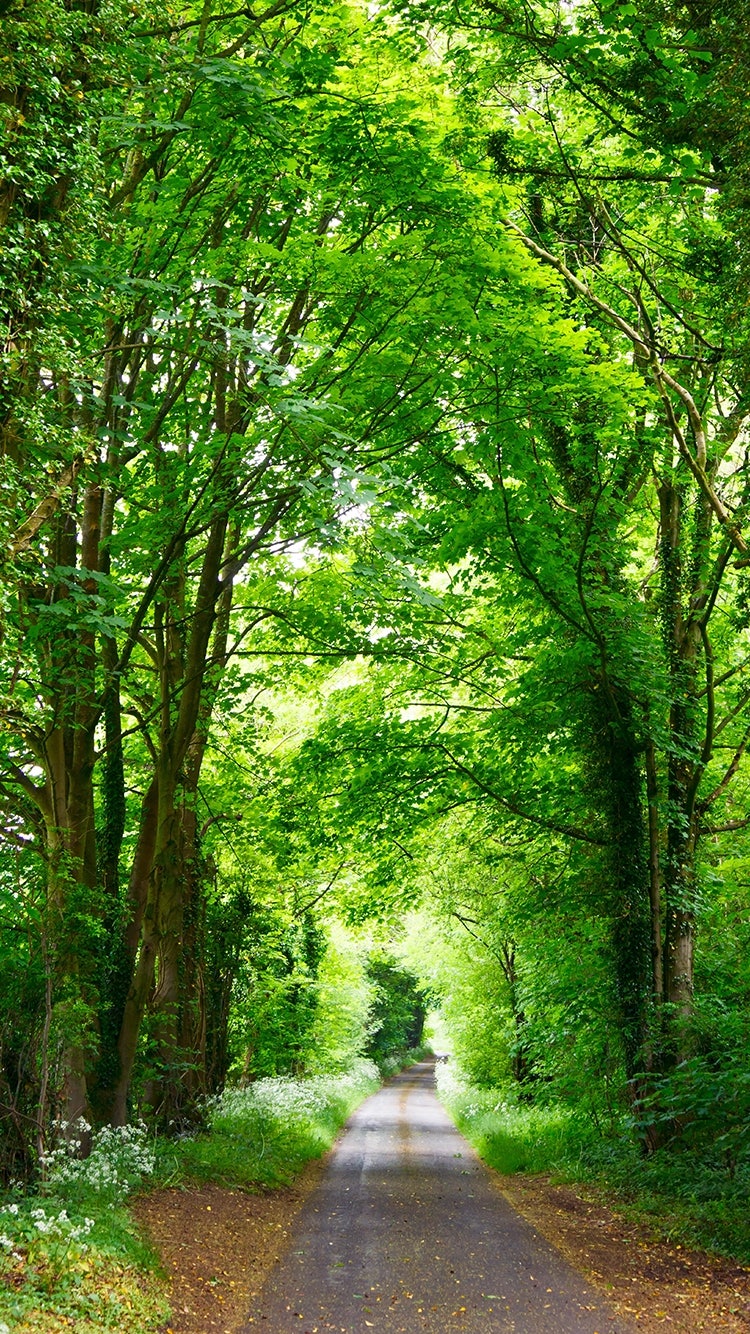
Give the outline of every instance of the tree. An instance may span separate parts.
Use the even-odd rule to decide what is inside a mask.
[[[737,7],[685,8],[577,4],[570,9],[527,3],[484,6],[473,15],[440,10],[457,41],[450,55],[458,94],[474,106],[505,194],[500,223],[565,284],[571,317],[589,331],[591,351],[615,369],[629,359],[648,393],[635,392],[627,445],[594,445],[606,418],[592,422],[578,382],[566,388],[575,401],[542,408],[530,432],[531,453],[515,447],[504,398],[492,417],[488,404],[493,381],[486,375],[472,419],[493,439],[481,461],[481,476],[505,491],[505,521],[518,569],[559,617],[564,634],[579,634],[601,661],[584,689],[596,700],[591,758],[613,835],[629,855],[614,862],[632,867],[631,884],[622,886],[625,968],[641,903],[650,905],[652,994],[665,1013],[689,1016],[692,1006],[697,887],[696,856],[702,828],[723,829],[713,805],[724,798],[745,752],[742,693],[734,689],[744,670],[742,646],[720,623],[732,607],[741,617],[747,489],[744,450],[748,405],[745,315],[741,312],[742,264],[735,241],[742,228],[736,205],[748,167],[736,54],[747,42],[747,22]],[[565,541],[579,577],[570,601],[562,594],[565,573],[549,563],[540,517],[543,505],[554,512],[554,542]],[[644,1003],[633,996],[633,1055],[645,1038]],[[656,585],[659,622],[639,610]],[[723,767],[713,745],[733,734]],[[631,985],[642,994],[644,969],[636,965]],[[614,540],[628,529],[636,547]],[[641,667],[648,657],[654,670],[646,682]],[[672,1034],[666,1049],[679,1050],[682,1042]]]
[[[169,26],[146,10],[128,17],[125,61],[114,51],[112,31],[97,59],[97,101],[88,121],[92,144],[78,190],[97,202],[54,275],[63,313],[52,305],[33,371],[19,385],[12,411],[29,451],[53,440],[54,494],[14,495],[21,531],[10,553],[4,768],[10,820],[32,821],[50,887],[46,934],[54,1013],[68,1015],[62,1111],[71,1124],[82,1112],[122,1123],[144,1015],[150,1009],[163,1079],[150,1082],[150,1102],[167,1120],[185,1095],[181,1074],[196,1037],[187,1016],[195,1009],[185,954],[186,922],[199,923],[204,872],[195,807],[211,719],[229,658],[267,618],[283,614],[285,588],[274,588],[273,556],[303,540],[330,541],[331,525],[367,497],[367,471],[435,427],[448,372],[434,362],[457,255],[464,255],[476,223],[474,201],[462,198],[430,115],[397,87],[406,77],[406,56],[384,23],[376,31],[344,10],[322,16],[276,6],[257,18],[202,9]],[[58,79],[64,44],[45,55],[51,81]],[[379,97],[385,54],[392,70],[388,106]],[[94,13],[80,22],[86,39],[99,31]],[[235,611],[235,587],[241,575],[247,584]]]
[[[451,904],[493,966],[511,1018],[520,1078],[537,1015],[563,1013],[574,984],[553,932],[563,922],[568,957],[598,958],[602,1010],[614,1016],[630,1098],[639,1108],[647,1081],[694,1050],[695,932],[712,854],[705,841],[746,825],[733,806],[747,745],[747,327],[742,289],[747,117],[733,47],[746,48],[747,19],[729,4],[694,13],[669,5],[485,3],[474,13],[412,3],[398,16],[280,2],[258,13],[192,5],[175,17],[148,3],[80,9],[47,0],[28,18],[7,5],[6,168],[0,214],[6,237],[3,432],[4,604],[0,763],[4,839],[20,869],[2,882],[4,900],[30,923],[29,947],[3,936],[15,971],[28,962],[33,1032],[4,1077],[13,1117],[30,1117],[42,1155],[50,1112],[125,1122],[135,1086],[155,1117],[183,1124],[199,1094],[227,1078],[238,988],[246,984],[242,1023],[279,1028],[257,1068],[301,1058],[316,1022],[317,906],[268,900],[228,870],[217,845],[232,806],[211,745],[246,743],[265,790],[254,868],[337,899],[350,919],[394,915],[415,898],[421,833],[459,812],[515,866],[496,892],[484,858],[470,857],[472,894]],[[251,735],[271,692],[288,687],[291,670],[322,697],[320,727],[275,769]],[[580,1003],[578,1027],[605,1025]],[[431,46],[425,17],[446,36]]]

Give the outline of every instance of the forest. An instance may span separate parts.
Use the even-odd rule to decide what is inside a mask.
[[[559,1159],[664,1197],[703,1241],[750,1258],[750,1229],[740,1207],[750,1185],[750,424],[750,102],[750,15],[739,0],[186,0],[1,0],[0,775],[0,1179],[6,1192],[42,1192],[62,1154],[81,1160],[108,1136],[155,1128],[167,1140],[202,1128],[210,1100],[268,1079],[344,1077],[363,1056],[385,1065],[418,1044],[429,1011],[435,1047],[450,1049],[452,1113],[495,1160],[540,1169]]]

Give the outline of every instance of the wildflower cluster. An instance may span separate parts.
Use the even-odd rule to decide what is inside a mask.
[[[88,1247],[87,1240],[95,1222],[91,1217],[72,1219],[65,1208],[35,1205],[26,1200],[23,1206],[13,1202],[0,1207],[0,1271],[14,1270],[23,1265],[31,1266],[53,1278],[67,1265],[86,1254]]]
[[[329,1148],[341,1126],[360,1101],[378,1088],[381,1079],[373,1061],[360,1060],[346,1073],[319,1074],[308,1077],[281,1076],[263,1079],[241,1088],[231,1088],[206,1102],[207,1131],[160,1148],[160,1172],[183,1173],[194,1179],[273,1184],[289,1182],[304,1164]]]
[[[435,1078],[438,1095],[442,1101],[449,1105],[457,1099],[467,1096],[471,1087],[468,1081],[463,1076],[455,1063],[442,1063],[436,1063],[435,1070]]]
[[[104,1127],[94,1134],[90,1154],[84,1159],[78,1157],[82,1138],[91,1128],[81,1120],[71,1127],[61,1123],[59,1128],[62,1134],[67,1132],[67,1139],[48,1154],[45,1163],[48,1190],[58,1193],[64,1192],[67,1198],[80,1198],[92,1192],[113,1202],[121,1200],[154,1171],[155,1154],[148,1140],[147,1128],[142,1123],[123,1127]]]
[[[362,1059],[346,1074],[310,1076],[304,1079],[282,1076],[263,1079],[247,1087],[227,1090],[211,1105],[211,1120],[228,1117],[250,1118],[279,1123],[289,1128],[334,1114],[341,1108],[351,1106],[379,1085],[379,1072],[374,1062]]]

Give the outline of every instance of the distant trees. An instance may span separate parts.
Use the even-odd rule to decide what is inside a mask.
[[[374,998],[370,1021],[371,1030],[365,1052],[377,1060],[385,1060],[391,1053],[405,1052],[418,1048],[422,1042],[426,1014],[424,997],[421,993],[413,973],[396,966],[386,958],[371,957],[367,964],[367,977],[374,987]]]

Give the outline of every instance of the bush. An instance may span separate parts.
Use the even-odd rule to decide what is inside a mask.
[[[393,1053],[384,1057],[377,1062],[381,1074],[385,1079],[390,1078],[409,1066],[425,1059],[432,1054],[431,1048],[424,1044],[405,1051]]]

